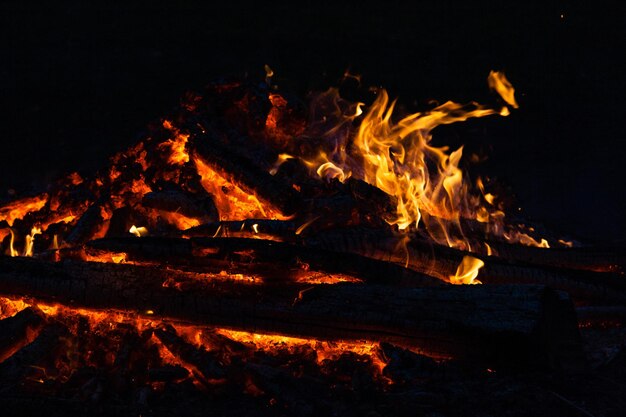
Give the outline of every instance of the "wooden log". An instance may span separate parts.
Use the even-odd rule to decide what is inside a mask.
[[[17,384],[31,369],[31,365],[38,365],[54,354],[55,349],[62,343],[60,337],[67,334],[67,328],[57,324],[46,326],[40,333],[35,340],[18,351],[9,358],[0,364],[0,385],[5,387]]]
[[[196,279],[186,283],[187,291],[162,286],[169,272],[156,268],[117,264],[100,264],[70,261],[50,263],[28,258],[4,258],[0,260],[0,295],[21,297],[27,295],[46,302],[57,302],[84,308],[129,310],[142,314],[189,322],[220,326],[246,331],[271,333],[323,339],[363,339],[388,342],[415,349],[431,356],[482,359],[488,362],[532,362],[567,368],[583,363],[575,314],[571,304],[565,295],[540,286],[451,286],[427,288],[396,288],[388,286],[341,284],[333,285],[274,287],[254,286],[234,282],[217,285],[209,281]]]
[[[105,205],[105,201],[102,198],[95,202],[85,211],[64,240],[71,245],[80,245],[92,239],[104,226],[105,220],[102,214]]]
[[[154,334],[165,346],[173,355],[177,357],[190,366],[195,376],[200,378],[205,382],[222,379],[226,376],[226,372],[225,367],[221,364],[213,353],[205,351],[201,348],[191,345],[182,339],[171,325],[167,325],[161,328],[155,329]]]
[[[294,221],[259,219],[248,219],[237,221],[223,221],[207,223],[183,231],[179,234],[184,237],[230,237],[255,238],[272,240],[291,241],[295,240],[297,227]]]
[[[189,371],[181,366],[176,366],[171,365],[167,366],[148,369],[148,380],[154,382],[170,382],[183,380],[189,376]]]
[[[219,215],[214,202],[209,198],[198,200],[180,190],[165,190],[149,192],[145,194],[142,199],[141,204],[145,207],[161,210],[173,213],[179,213],[187,217],[196,219],[202,222],[213,222],[219,219]]]
[[[489,241],[488,243],[496,255],[501,258],[513,260],[535,265],[542,265],[568,269],[578,269],[602,272],[622,272],[626,267],[626,248],[617,246],[612,247],[606,246],[594,247],[596,246],[565,248],[543,248],[496,242]]]
[[[421,239],[407,240],[404,245],[401,236],[394,235],[386,231],[355,228],[351,229],[331,231],[303,240],[303,244],[310,247],[319,248],[340,253],[352,253],[375,259],[400,264],[419,272],[447,281],[450,275],[454,275],[464,256],[471,256],[482,260],[486,264],[479,272],[478,278],[481,282],[491,284],[532,284],[545,285],[570,293],[574,300],[583,302],[620,303],[626,300],[626,282],[621,275],[582,270],[574,270],[529,264],[492,256],[486,256],[442,246]]]
[[[113,252],[123,252],[129,255],[129,259],[156,261],[166,261],[178,264],[189,263],[200,266],[210,266],[218,261],[241,266],[245,264],[247,271],[260,273],[270,268],[283,279],[302,269],[339,274],[346,274],[370,282],[412,286],[431,286],[446,285],[440,280],[389,262],[385,262],[351,253],[335,253],[321,249],[303,247],[287,243],[257,239],[229,238],[194,238],[188,239],[143,237],[145,238],[110,238],[93,241],[88,244],[89,248]]]
[[[194,149],[194,155],[217,172],[221,173],[234,180],[244,191],[257,196],[279,209],[283,215],[291,215],[297,212],[301,204],[301,198],[299,194],[292,186],[281,181],[259,168],[245,157],[234,153],[209,137],[196,139]]]
[[[36,308],[29,307],[21,311],[13,316],[0,321],[0,363],[1,363],[27,344],[31,343],[38,335],[45,323],[45,319],[42,313]]]

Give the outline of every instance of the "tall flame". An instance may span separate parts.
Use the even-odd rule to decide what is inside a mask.
[[[461,218],[477,219],[484,222],[490,221],[490,214],[501,218],[502,213],[486,201],[487,196],[481,200],[465,179],[462,171],[459,167],[463,152],[463,146],[449,153],[448,147],[437,147],[432,144],[432,131],[438,126],[496,114],[506,116],[510,113],[507,107],[493,108],[473,102],[465,105],[449,101],[429,111],[415,113],[395,121],[395,101],[391,101],[386,91],[382,88],[373,104],[363,113],[360,103],[349,105],[339,98],[337,90],[331,89],[320,96],[321,104],[314,104],[313,113],[316,108],[323,113],[329,110],[334,113],[333,118],[324,117],[322,123],[326,123],[324,134],[328,141],[326,149],[322,148],[316,155],[301,155],[301,160],[320,177],[328,179],[335,178],[342,182],[352,176],[377,187],[396,199],[396,211],[387,215],[385,221],[401,230],[419,226],[421,221],[435,242],[469,250],[469,243],[462,237]],[[502,73],[492,72],[489,77],[489,82],[503,97],[505,101],[515,107],[512,87]],[[356,132],[351,131],[352,122],[362,115],[362,120]],[[278,165],[288,159],[289,155],[281,155]]]

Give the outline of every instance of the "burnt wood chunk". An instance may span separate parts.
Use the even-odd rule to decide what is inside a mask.
[[[0,321],[0,363],[7,359],[24,346],[32,342],[37,336],[45,324],[45,319],[42,312],[37,308],[28,307],[13,316]]]
[[[91,240],[98,231],[103,227],[105,220],[102,214],[102,211],[104,207],[104,202],[100,199],[94,203],[85,211],[64,240],[71,245],[79,245]]]
[[[406,266],[418,272],[447,281],[450,275],[454,275],[464,256],[470,256],[483,260],[485,265],[479,272],[478,279],[485,284],[528,284],[545,285],[568,292],[575,301],[596,302],[609,304],[626,302],[626,280],[619,274],[560,268],[545,265],[541,266],[502,258],[495,256],[487,256],[443,246],[419,239],[410,240],[404,246],[399,238],[386,231],[375,229],[352,228],[325,232],[305,239],[301,242],[308,247],[319,248],[338,253],[349,253]]]
[[[274,206],[284,215],[293,215],[301,205],[301,198],[299,194],[292,186],[271,175],[268,171],[263,170],[247,158],[221,146],[217,140],[213,140],[209,137],[203,137],[196,140],[193,153],[204,163],[216,171],[223,174],[232,179],[245,191],[252,195],[255,195]]]
[[[431,286],[446,285],[441,280],[390,262],[386,262],[351,253],[339,253],[282,242],[259,239],[231,238],[194,238],[188,239],[144,237],[140,238],[107,238],[89,242],[88,247],[102,251],[127,253],[130,259],[149,261],[165,261],[182,264],[186,263],[198,266],[222,265],[226,262],[232,266],[243,265],[250,271],[264,271],[269,267],[282,277],[288,278],[304,268],[307,270],[350,275],[368,282],[414,286]]]
[[[175,213],[181,214],[187,217],[196,219],[203,223],[217,221],[219,217],[216,206],[212,199],[208,196],[202,199],[194,197],[180,190],[164,190],[162,191],[155,191],[146,193],[143,197],[141,202],[144,207]]]
[[[31,259],[0,258],[0,295],[22,296],[26,294],[37,299],[96,309],[120,309],[174,320],[226,327],[245,331],[270,333],[330,340],[340,339],[384,341],[415,349],[431,356],[481,359],[490,362],[530,362],[571,369],[573,363],[583,363],[575,313],[570,301],[565,295],[541,286],[526,285],[470,286],[449,286],[426,288],[400,288],[377,285],[340,284],[334,285],[295,285],[284,287],[255,286],[238,282],[223,282],[218,285],[208,280],[181,277],[186,290],[162,284],[169,273],[158,268],[118,264],[103,264],[67,261],[54,264]]]
[[[221,379],[227,375],[224,367],[213,353],[205,351],[202,347],[197,347],[188,343],[180,337],[172,326],[167,325],[162,328],[156,329],[154,334],[165,346],[171,353],[180,359],[185,363],[190,364],[195,375],[206,381]]]

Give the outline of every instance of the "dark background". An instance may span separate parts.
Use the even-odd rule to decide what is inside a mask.
[[[626,224],[623,172],[625,78],[623,61],[626,20],[625,7],[618,2],[548,1],[542,2],[448,1],[321,4],[312,1],[282,6],[260,1],[256,6],[232,0],[215,5],[213,1],[123,3],[91,1],[29,4],[19,0],[0,4],[0,200],[12,190],[22,193],[39,187],[71,169],[89,172],[105,165],[108,157],[137,139],[147,124],[167,113],[186,90],[198,89],[215,77],[248,73],[261,76],[266,62],[276,71],[279,83],[304,97],[308,90],[336,84],[346,68],[362,75],[365,84],[384,86],[408,108],[418,108],[429,99],[465,101],[493,101],[485,82],[490,69],[503,70],[515,86],[521,108],[508,118],[491,118],[443,128],[434,141],[489,150],[490,158],[482,169],[512,187],[526,215],[557,229],[600,240],[622,240]]]

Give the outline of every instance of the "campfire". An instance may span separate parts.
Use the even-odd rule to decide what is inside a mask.
[[[156,412],[183,397],[190,415],[208,407],[228,415],[255,408],[257,415],[290,414],[403,415],[445,407],[445,397],[435,392],[446,380],[467,381],[478,372],[483,376],[519,368],[581,372],[609,364],[618,354],[613,342],[589,344],[584,332],[613,331],[625,315],[626,286],[623,279],[624,253],[616,248],[591,246],[514,216],[496,183],[464,169],[479,157],[437,144],[435,127],[474,118],[507,116],[518,108],[513,87],[502,72],[490,72],[487,82],[493,93],[491,104],[445,102],[414,114],[402,112],[384,89],[360,89],[365,102],[344,99],[336,87],[310,96],[306,103],[275,86],[269,66],[264,80],[231,79],[212,82],[200,93],[187,93],[173,113],[151,126],[147,137],[112,158],[109,167],[94,175],[71,173],[41,192],[20,196],[0,204],[0,395],[9,405],[28,408],[33,401],[80,414],[85,404],[108,404],[108,412]]]

